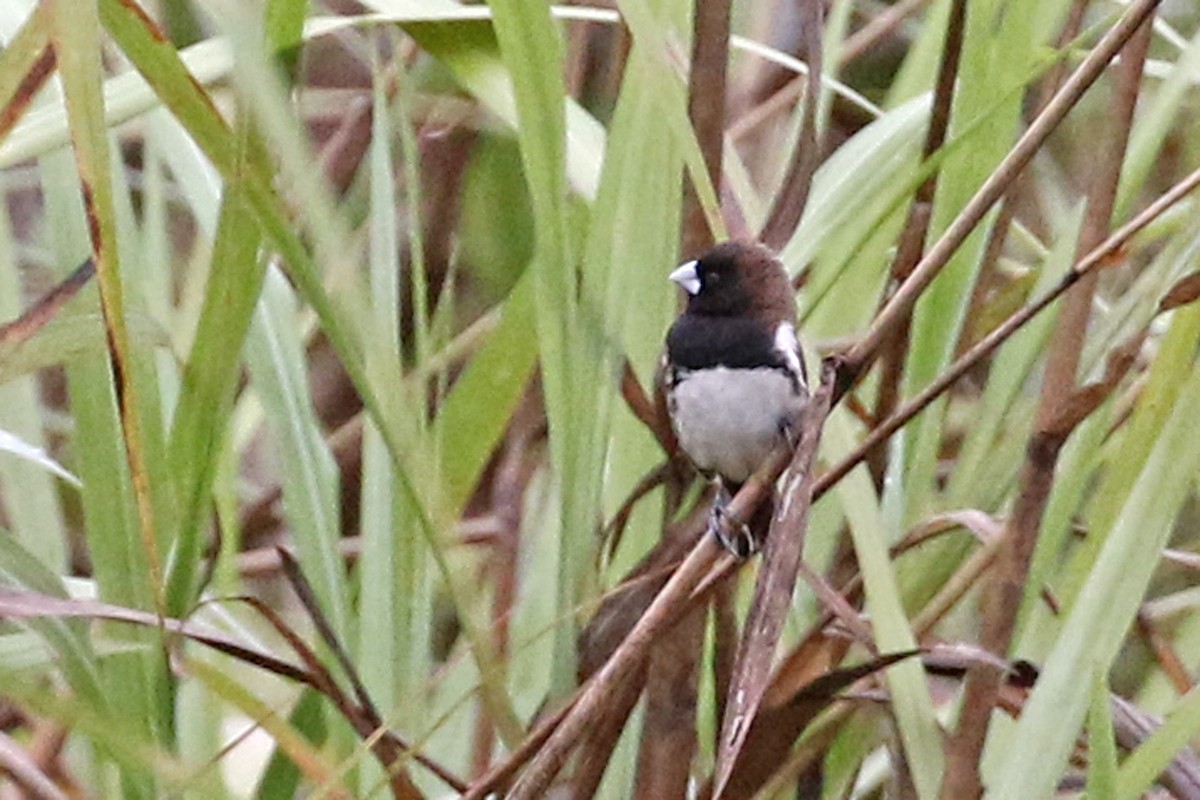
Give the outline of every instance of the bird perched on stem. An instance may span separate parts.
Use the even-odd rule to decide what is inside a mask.
[[[727,510],[731,491],[736,491],[782,441],[794,446],[809,395],[804,362],[795,331],[796,303],[787,272],[772,252],[759,244],[733,241],[717,245],[697,259],[682,264],[668,276],[687,293],[687,306],[668,332],[661,379],[668,415],[681,449],[701,472],[714,479],[717,488],[708,527],[728,550],[742,557],[752,554],[759,545],[744,521],[733,519]]]

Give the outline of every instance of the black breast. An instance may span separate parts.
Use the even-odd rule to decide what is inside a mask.
[[[768,329],[758,320],[752,318],[703,316],[685,314],[678,319],[668,333],[667,344],[669,359],[674,367],[689,370],[721,366],[732,368],[786,367],[786,363],[775,348],[774,331]]]

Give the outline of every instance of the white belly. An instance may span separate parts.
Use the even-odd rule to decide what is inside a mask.
[[[717,473],[730,482],[742,483],[751,475],[783,438],[783,430],[788,427],[797,434],[801,414],[807,402],[806,395],[798,393],[786,374],[776,369],[734,369],[719,367],[711,369],[683,373],[673,389],[671,420],[681,446],[699,469]]]

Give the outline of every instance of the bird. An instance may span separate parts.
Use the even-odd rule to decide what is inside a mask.
[[[686,305],[667,333],[659,380],[667,415],[680,448],[696,468],[716,485],[708,528],[726,549],[743,559],[754,553],[759,544],[746,524],[726,511],[731,497],[782,441],[794,447],[809,396],[804,358],[796,332],[796,304],[788,273],[773,252],[761,244],[746,241],[729,241],[718,244],[672,271],[668,277],[686,292]]]

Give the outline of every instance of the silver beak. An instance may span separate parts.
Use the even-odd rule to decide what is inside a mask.
[[[677,284],[681,287],[690,295],[694,295],[698,294],[701,288],[700,280],[696,270],[698,261],[692,260],[681,265],[677,268],[669,275],[669,279]]]

